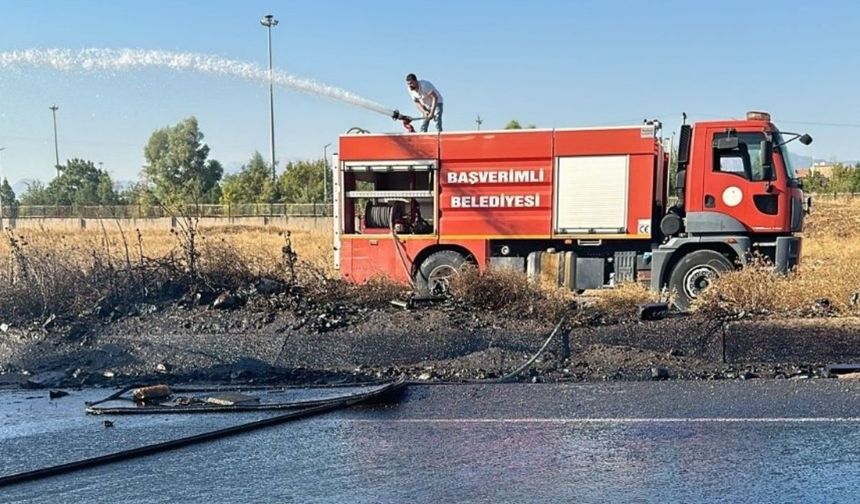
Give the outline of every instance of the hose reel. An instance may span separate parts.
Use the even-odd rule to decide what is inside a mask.
[[[365,207],[365,225],[367,228],[386,229],[390,228],[393,221],[395,224],[403,220],[404,210],[403,202],[396,201],[383,204],[377,204],[372,201],[368,201]]]

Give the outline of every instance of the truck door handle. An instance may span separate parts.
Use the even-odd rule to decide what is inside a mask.
[[[715,197],[711,195],[705,195],[704,202],[705,207],[708,208],[714,208],[715,206]]]

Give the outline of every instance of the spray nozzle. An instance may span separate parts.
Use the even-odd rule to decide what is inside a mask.
[[[408,132],[415,132],[414,128],[411,123],[414,119],[412,117],[402,114],[398,110],[394,110],[392,114],[392,120],[400,120],[403,124],[404,129]]]

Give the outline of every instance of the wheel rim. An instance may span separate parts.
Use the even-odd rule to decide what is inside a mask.
[[[691,299],[695,299],[711,285],[718,275],[717,270],[712,267],[702,265],[692,269],[685,275],[683,285],[685,295]]]
[[[454,277],[457,273],[457,271],[453,266],[447,265],[440,265],[433,269],[428,276],[428,286],[431,293],[436,294],[447,292],[450,286],[450,279]]]

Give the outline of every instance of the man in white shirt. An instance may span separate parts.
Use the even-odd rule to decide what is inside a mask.
[[[410,73],[406,77],[406,81],[409,92],[417,108],[421,113],[424,119],[421,126],[421,132],[427,132],[429,124],[431,119],[435,119],[436,128],[438,132],[442,131],[443,100],[441,95],[434,85],[428,81],[424,80],[418,80],[415,74]]]

